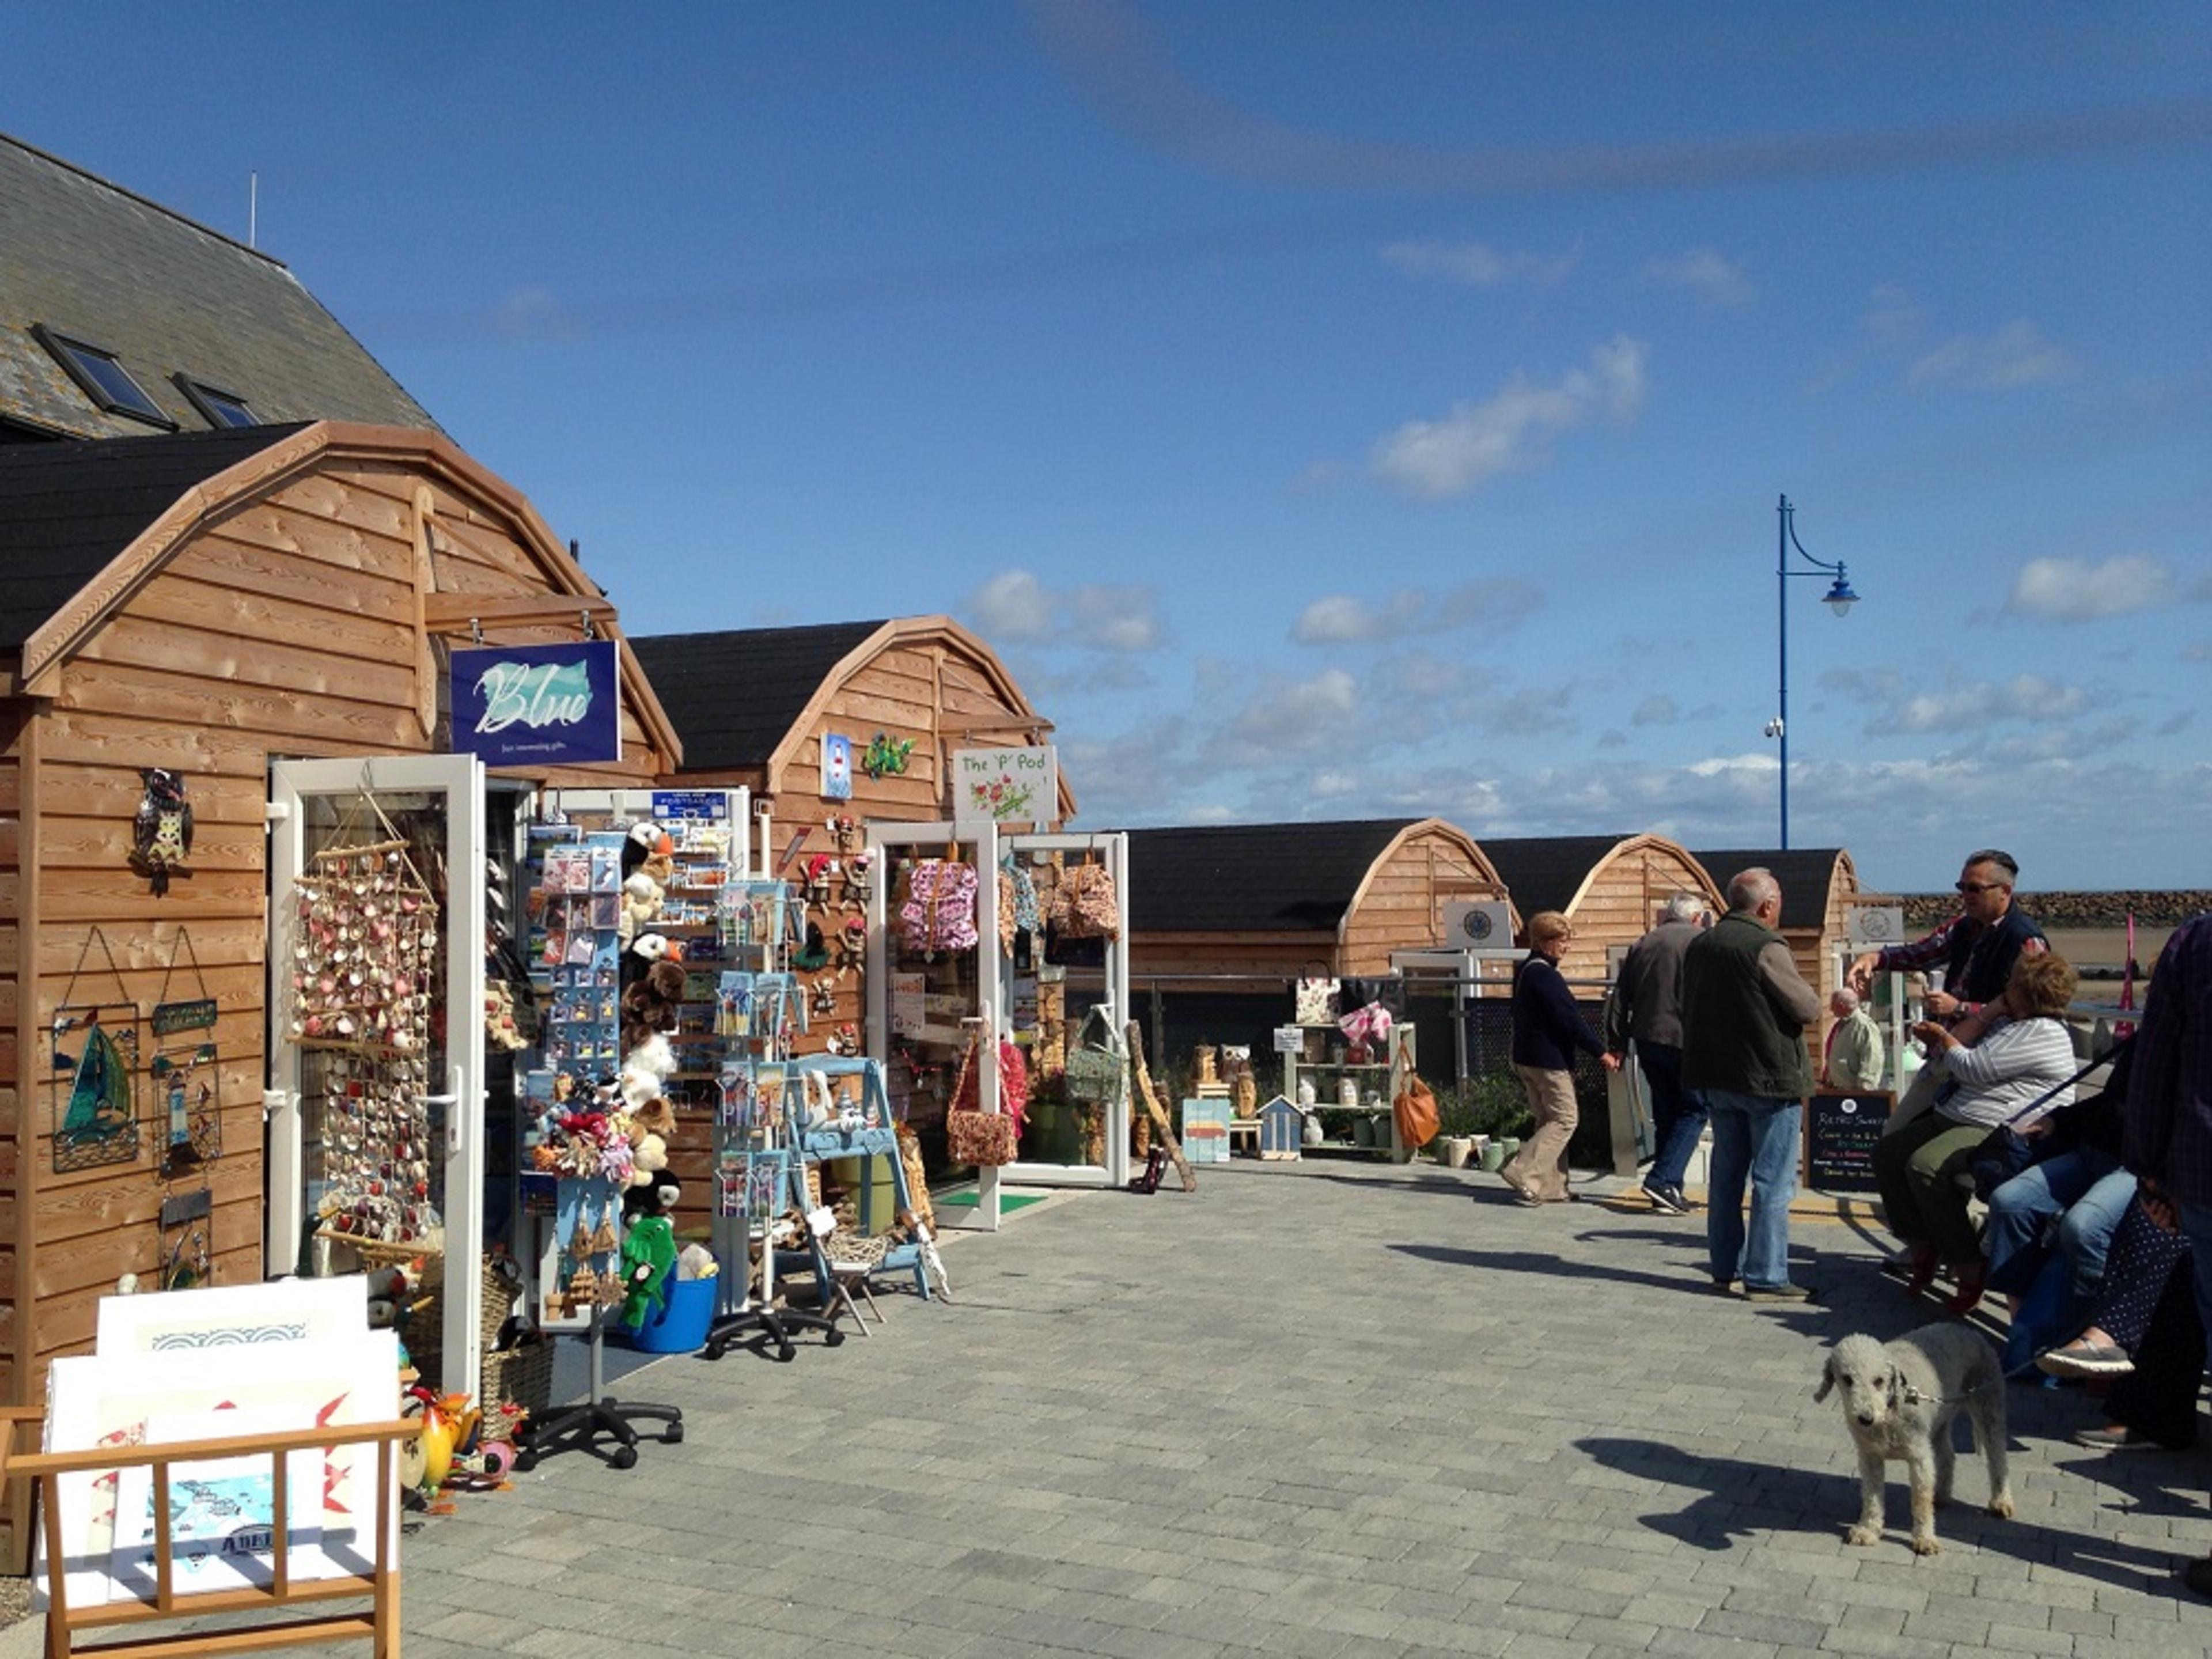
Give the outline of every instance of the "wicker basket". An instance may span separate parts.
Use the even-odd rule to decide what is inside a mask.
[[[553,1341],[542,1337],[513,1349],[486,1352],[483,1358],[479,1400],[488,1407],[496,1405],[513,1405],[535,1415],[544,1413],[550,1407],[554,1364]]]

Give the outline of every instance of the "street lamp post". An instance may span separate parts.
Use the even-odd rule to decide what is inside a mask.
[[[1779,498],[1778,539],[1778,607],[1779,645],[1778,714],[1765,727],[1766,734],[1777,739],[1779,746],[1779,848],[1787,851],[1790,846],[1789,809],[1789,755],[1787,727],[1788,666],[1788,632],[1787,580],[1793,576],[1833,576],[1824,600],[1838,617],[1845,617],[1858,598],[1849,584],[1843,562],[1832,563],[1812,557],[1798,543],[1794,532],[1794,509],[1785,495]],[[1792,550],[1809,568],[1791,568],[1790,556]]]

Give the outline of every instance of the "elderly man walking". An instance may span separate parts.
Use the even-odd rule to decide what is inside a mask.
[[[1680,1188],[1688,1162],[1705,1125],[1705,1110],[1701,1098],[1684,1090],[1681,1080],[1681,977],[1683,957],[1710,917],[1707,901],[1695,893],[1678,892],[1667,900],[1656,925],[1627,950],[1605,1017],[1607,1047],[1617,1066],[1625,1060],[1632,1039],[1650,1097],[1655,1132],[1655,1156],[1642,1188],[1655,1211],[1671,1215],[1686,1215],[1690,1208]]]
[[[1770,871],[1756,867],[1740,872],[1726,886],[1728,912],[1713,928],[1688,945],[1682,966],[1683,1086],[1702,1092],[1712,1121],[1713,1146],[1708,1185],[1708,1261],[1717,1290],[1727,1291],[1740,1277],[1747,1300],[1760,1303],[1802,1303],[1811,1292],[1788,1278],[1788,1211],[1796,1181],[1802,1102],[1813,1083],[1804,1031],[1821,1012],[1820,994],[1796,972],[1787,943],[1775,927],[1781,914],[1782,891]],[[1750,1224],[1743,1218],[1746,1180],[1750,1187]]]

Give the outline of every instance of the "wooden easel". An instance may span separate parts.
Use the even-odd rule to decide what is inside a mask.
[[[1197,1184],[1194,1174],[1175,1136],[1170,1118],[1156,1096],[1144,1054],[1141,1027],[1136,1021],[1129,1021],[1124,1033],[1131,1061],[1135,1092],[1144,1106],[1155,1131],[1178,1173],[1184,1192],[1195,1192]]]
[[[398,1659],[400,1651],[395,1448],[421,1432],[422,1419],[52,1453],[15,1454],[15,1443],[26,1426],[36,1432],[44,1408],[31,1407],[0,1410],[0,1480],[23,1477],[40,1481],[40,1511],[48,1559],[45,1659],[132,1659],[259,1652],[297,1644],[368,1638],[376,1659]],[[272,1537],[281,1541],[289,1536],[287,1455],[295,1452],[370,1443],[376,1446],[377,1529],[373,1568],[367,1573],[294,1583],[287,1551],[280,1545],[271,1550],[272,1583],[265,1588],[178,1594],[170,1536],[170,1467],[173,1463],[267,1455],[272,1466]],[[149,1467],[153,1474],[155,1597],[72,1609],[66,1601],[67,1553],[61,1527],[59,1475],[101,1474],[124,1467]],[[289,1608],[363,1595],[371,1599],[368,1610],[340,1613],[305,1613],[290,1620],[224,1631],[135,1636],[89,1646],[76,1645],[80,1631],[191,1619],[217,1613]]]

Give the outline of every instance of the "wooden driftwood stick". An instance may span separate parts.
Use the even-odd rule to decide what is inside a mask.
[[[1144,1054],[1141,1027],[1133,1020],[1125,1028],[1135,1091],[1143,1103],[1148,1118],[1178,1172],[1184,1192],[1194,1192],[1197,1185],[1194,1174],[1174,1134],[1171,1121],[1156,1095]]]

